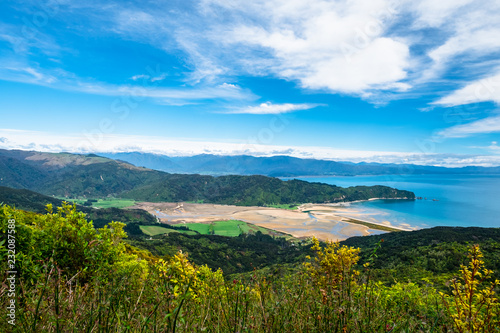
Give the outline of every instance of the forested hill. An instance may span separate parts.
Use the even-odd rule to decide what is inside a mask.
[[[147,201],[201,201],[221,204],[254,205],[300,203],[311,202],[315,203],[366,200],[372,198],[400,198],[415,199],[413,192],[398,190],[384,186],[359,186],[346,188],[320,183],[313,183],[297,180],[283,181],[279,179],[263,176],[224,176],[218,177],[195,175],[179,175],[175,174],[163,178],[160,182],[142,186],[123,194],[123,197]]]
[[[198,201],[210,203],[244,205],[258,205],[314,202],[318,203],[363,200],[374,198],[397,198],[414,199],[415,195],[411,192],[382,186],[361,186],[345,188],[325,184],[304,182],[298,180],[286,181],[264,176],[225,176],[219,177],[179,174],[172,174],[134,166],[127,163],[93,155],[83,155],[64,153],[59,154],[8,150],[0,150],[0,185],[21,189],[27,189],[50,196],[99,198],[111,196],[147,201]]]
[[[42,214],[46,214],[46,205],[51,204],[54,208],[62,206],[63,200],[40,194],[29,190],[21,189],[16,189],[0,186],[0,204],[5,204],[26,211]],[[77,210],[86,214],[88,219],[93,221],[94,227],[99,228],[113,221],[117,221],[125,223],[135,222],[138,223],[156,223],[156,218],[147,212],[141,209],[129,209],[107,208],[96,209],[77,205]]]

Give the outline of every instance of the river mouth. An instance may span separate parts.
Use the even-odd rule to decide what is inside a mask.
[[[293,210],[265,207],[257,207],[188,203],[159,203],[141,202],[132,207],[146,210],[155,216],[162,223],[172,224],[185,223],[210,223],[215,221],[232,220],[239,220],[300,238],[314,236],[321,240],[342,240],[355,236],[361,236],[393,231],[406,230],[411,229],[398,228],[386,223],[372,222],[370,216],[364,215],[351,207],[342,207],[325,204],[304,204]]]

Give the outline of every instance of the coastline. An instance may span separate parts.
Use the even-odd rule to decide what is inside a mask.
[[[380,200],[417,200],[414,198],[409,198],[405,197],[401,198],[389,198],[380,197],[376,198],[373,198],[361,200],[357,200],[344,202],[330,203],[324,205],[334,205],[338,206],[347,205],[354,203],[364,202]]]
[[[250,206],[241,206],[206,204],[184,203],[163,203],[140,202],[131,208],[143,209],[156,216],[160,223],[172,224],[189,223],[209,223],[224,220],[239,220],[284,233],[300,238],[314,236],[321,240],[332,240],[339,241],[355,236],[362,236],[384,232],[401,231],[409,231],[415,229],[393,226],[390,222],[384,223],[370,221],[370,215],[349,207],[333,204],[304,204],[299,206],[297,210],[290,210],[278,208]]]

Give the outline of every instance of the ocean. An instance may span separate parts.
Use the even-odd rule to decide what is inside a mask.
[[[320,182],[345,187],[360,185],[383,185],[405,190],[413,191],[415,195],[428,199],[418,200],[378,200],[354,203],[348,204],[353,208],[369,215],[371,220],[379,222],[389,221],[394,226],[405,226],[409,225],[416,228],[425,228],[437,226],[461,226],[500,227],[500,175],[385,175],[383,176],[326,177],[294,177],[298,179],[310,182]],[[293,178],[281,178],[285,180]]]

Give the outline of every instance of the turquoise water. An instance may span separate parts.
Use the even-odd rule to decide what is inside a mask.
[[[387,176],[326,177],[298,177],[297,179],[313,182],[320,182],[345,187],[360,185],[383,185],[414,192],[416,196],[427,197],[427,200],[404,201],[400,200],[382,200],[354,203],[349,205],[371,216],[374,220],[382,222],[387,221],[394,225],[409,225],[420,228],[438,226],[467,226],[500,227],[500,175],[391,175]]]

